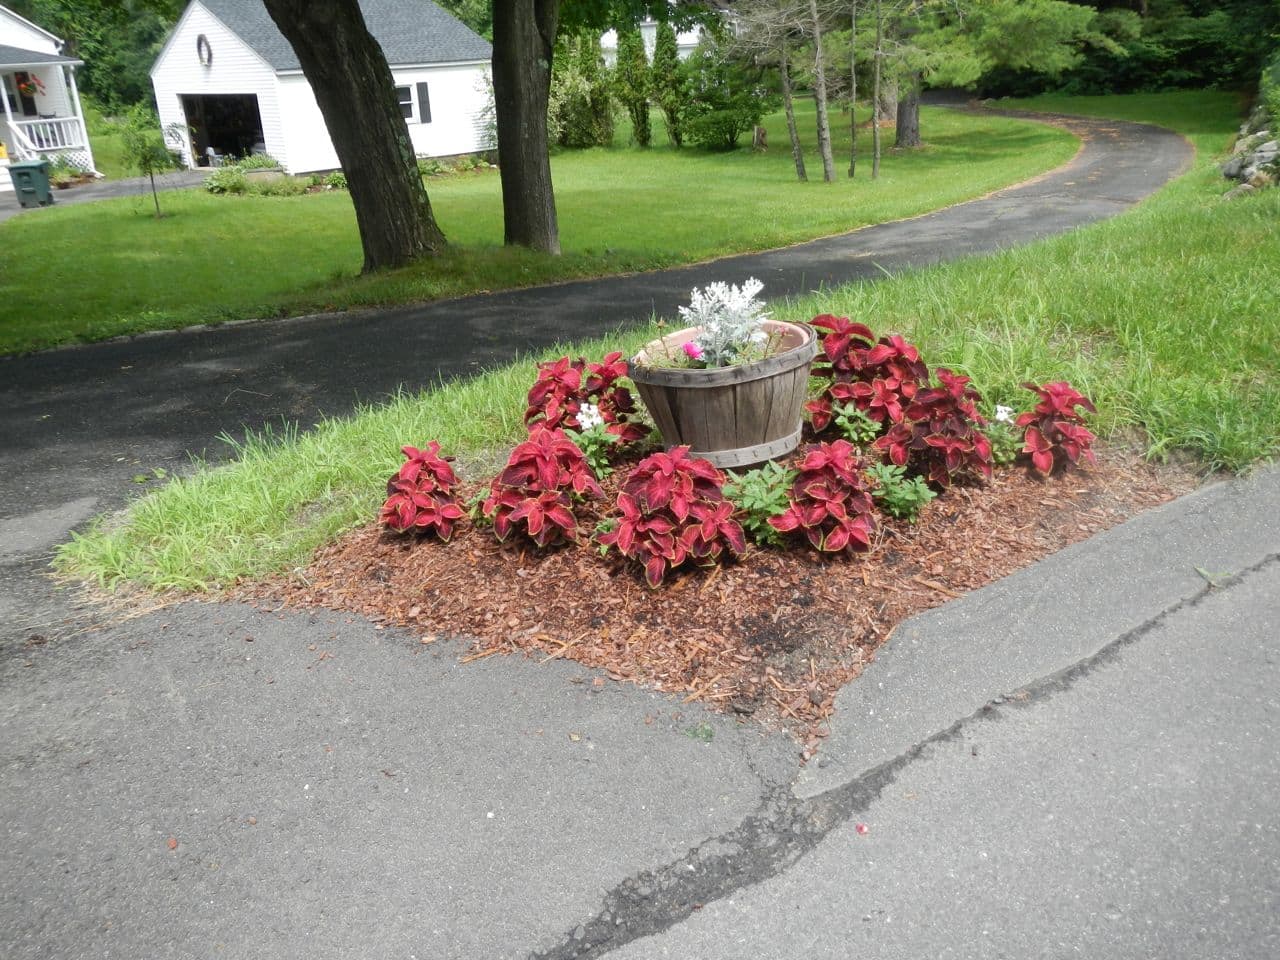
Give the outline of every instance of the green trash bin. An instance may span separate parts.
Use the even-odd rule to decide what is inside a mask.
[[[21,206],[25,208],[32,208],[54,204],[54,200],[51,190],[49,176],[49,162],[44,159],[27,161],[11,162],[8,169]]]

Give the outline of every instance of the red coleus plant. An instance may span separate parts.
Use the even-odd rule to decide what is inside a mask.
[[[646,437],[647,431],[642,425],[632,422],[636,407],[630,390],[617,384],[627,373],[627,365],[620,351],[605,356],[600,363],[589,363],[582,357],[573,362],[566,356],[554,361],[539,364],[537,380],[529,392],[524,420],[527,426],[542,424],[548,427],[575,430],[582,429],[578,416],[584,404],[591,403],[597,407],[608,432],[619,437],[622,442],[633,442]]]
[[[790,492],[790,505],[784,513],[769,520],[770,525],[781,532],[801,531],[815,549],[828,552],[869,549],[875,525],[871,492],[863,474],[864,465],[852,444],[844,439],[829,443],[818,443],[808,448]]]
[[[422,451],[409,445],[401,449],[408,461],[389,480],[387,486],[388,497],[380,511],[380,521],[390,529],[402,532],[412,530],[434,533],[445,541],[450,539],[455,523],[465,515],[455,491],[458,482],[450,463],[453,458],[439,456],[439,442],[432,441]]]
[[[603,493],[591,472],[583,453],[562,431],[537,423],[531,428],[528,440],[516,446],[503,470],[492,482],[489,493],[481,508],[483,514],[492,519],[495,535],[504,542],[513,532],[524,533],[540,547],[578,538],[578,524],[572,509],[572,495],[598,497]]]
[[[905,408],[903,419],[892,426],[886,434],[875,441],[875,446],[884,452],[889,461],[899,466],[908,466],[939,486],[946,487],[961,472],[971,472],[990,478],[992,471],[991,445],[988,439],[978,428],[984,421],[975,406],[982,396],[969,385],[969,378],[940,367],[935,373],[940,384],[918,390],[912,402]]]
[[[829,331],[822,339],[822,361],[813,368],[813,376],[832,380],[818,397],[806,404],[815,431],[822,432],[832,421],[836,405],[853,405],[886,426],[901,420],[904,408],[914,397],[920,386],[928,382],[928,372],[916,347],[897,334],[875,340],[872,331],[865,325],[829,315],[822,315],[811,321],[812,326]]]
[[[726,551],[735,557],[746,551],[745,533],[733,516],[734,506],[722,495],[723,475],[708,461],[689,456],[688,446],[680,446],[652,455],[639,463],[625,480],[617,501],[619,516],[613,529],[601,535],[598,541],[605,547],[615,546],[623,556],[643,564],[647,583],[656,588],[670,572],[690,560],[709,565],[715,563]]]
[[[1025,428],[1025,445],[1022,452],[1029,455],[1034,469],[1047,474],[1077,463],[1082,456],[1092,464],[1097,461],[1091,447],[1096,437],[1085,428],[1083,417],[1076,408],[1096,413],[1095,405],[1066,382],[1052,382],[1039,386],[1029,382],[1021,385],[1038,394],[1040,399],[1033,411],[1019,415],[1015,421],[1018,426]]]

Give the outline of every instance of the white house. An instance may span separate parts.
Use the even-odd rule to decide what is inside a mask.
[[[293,50],[268,15],[261,0],[192,0],[175,26],[150,72],[162,126],[187,132],[181,147],[190,166],[218,163],[220,157],[267,153],[292,173],[337,169],[339,162],[318,105]],[[366,23],[387,57],[417,155],[451,156],[490,148],[486,109],[492,100],[488,78],[491,44],[429,0],[360,0]]]
[[[3,113],[0,117],[0,137],[6,160],[0,160],[0,190],[12,190],[12,184],[4,167],[8,159],[29,160],[62,156],[73,165],[87,171],[94,172],[94,163],[75,80],[74,70],[82,61],[62,55],[63,41],[42,28],[0,5],[0,81],[3,91]]]
[[[702,37],[702,27],[695,27],[690,30],[677,31],[676,38],[678,59],[685,60],[693,53]],[[652,62],[656,44],[657,20],[645,19],[638,24],[648,61]],[[617,54],[617,31],[612,29],[601,35],[601,52],[606,65],[611,68],[616,64]]]

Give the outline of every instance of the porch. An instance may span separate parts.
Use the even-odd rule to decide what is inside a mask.
[[[83,62],[64,57],[0,45],[0,84],[3,113],[0,117],[0,140],[9,158],[27,160],[64,158],[70,165],[87,172],[96,172],[75,81],[74,67]]]

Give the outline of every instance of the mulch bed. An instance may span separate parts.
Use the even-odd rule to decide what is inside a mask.
[[[308,568],[289,576],[241,587],[241,597],[299,607],[315,606],[358,612],[378,624],[408,626],[421,631],[423,644],[449,634],[474,638],[465,662],[497,654],[571,659],[604,672],[611,680],[635,682],[791,730],[802,742],[806,760],[818,747],[838,689],[858,676],[899,623],[1188,491],[1198,482],[1188,470],[1152,466],[1127,449],[1100,446],[1097,463],[1046,481],[1019,468],[1000,469],[989,484],[955,486],[927,506],[916,524],[883,519],[875,547],[869,554],[826,556],[798,544],[786,552],[753,548],[738,562],[708,570],[689,569],[652,591],[636,568],[616,558],[602,559],[591,545],[568,546],[542,554],[527,543],[498,544],[490,529],[463,523],[450,543],[388,533],[373,523],[321,550]],[[591,530],[613,501],[619,473],[604,483],[607,499],[578,511],[584,529]]]

